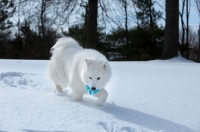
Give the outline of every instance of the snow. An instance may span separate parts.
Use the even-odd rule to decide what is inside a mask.
[[[185,60],[179,56],[173,59],[164,61],[158,60],[142,62],[110,62],[113,74],[111,79],[106,88],[109,94],[106,104],[101,107],[95,105],[96,98],[85,94],[83,102],[77,102],[73,101],[70,88],[66,89],[63,94],[54,93],[54,84],[45,78],[45,70],[49,61],[35,60],[0,60],[0,131],[17,132],[39,132],[43,131],[64,132],[146,132],[200,132],[200,64]]]

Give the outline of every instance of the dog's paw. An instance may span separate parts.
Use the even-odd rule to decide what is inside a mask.
[[[63,93],[63,90],[60,85],[56,85],[56,92],[59,93]]]
[[[82,101],[83,100],[83,96],[77,95],[74,94],[73,96],[73,100],[76,101]]]
[[[76,97],[76,99],[74,96],[73,100],[76,101],[82,101],[84,99],[80,98]]]
[[[106,102],[99,99],[96,101],[96,105],[99,106],[101,106]]]

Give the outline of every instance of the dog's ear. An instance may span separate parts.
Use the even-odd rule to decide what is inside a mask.
[[[100,60],[100,63],[103,70],[106,70],[107,66],[107,62],[104,60]]]
[[[89,59],[85,59],[85,62],[88,67],[91,63],[91,60]]]

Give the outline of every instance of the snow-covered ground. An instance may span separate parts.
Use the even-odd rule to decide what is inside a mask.
[[[109,94],[106,104],[101,107],[95,105],[96,98],[85,94],[83,102],[77,102],[73,101],[70,89],[68,89],[62,94],[58,94],[54,93],[54,84],[45,78],[45,70],[49,61],[31,60],[0,60],[0,131],[17,132],[17,131],[28,132],[47,132],[51,131],[58,132],[141,132],[200,132],[200,64],[185,60],[180,57],[178,57],[171,60],[164,61],[158,60],[143,62],[111,62],[112,72],[112,78],[106,88]]]

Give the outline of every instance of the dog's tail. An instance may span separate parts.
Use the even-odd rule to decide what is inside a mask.
[[[78,42],[72,38],[70,37],[63,37],[62,39],[61,37],[51,49],[50,51],[51,55],[56,49],[61,48],[65,49],[72,48],[81,48],[81,46],[79,46]]]

